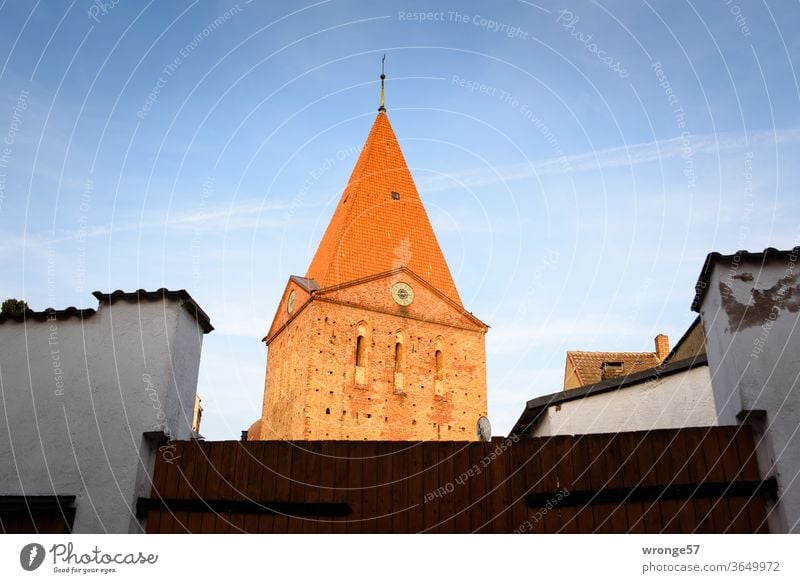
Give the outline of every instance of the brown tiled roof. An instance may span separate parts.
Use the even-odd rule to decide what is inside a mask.
[[[574,366],[581,386],[602,382],[602,368],[604,362],[622,362],[624,376],[658,366],[660,362],[654,352],[603,352],[567,351],[567,358]]]
[[[392,128],[385,113],[379,112],[347,185],[307,272],[306,277],[315,280],[321,288],[331,287],[401,267],[407,267],[457,304],[463,307],[460,297]]]

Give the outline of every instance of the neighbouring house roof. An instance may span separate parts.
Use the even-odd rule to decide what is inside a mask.
[[[542,414],[548,407],[553,406],[569,401],[587,398],[593,395],[612,391],[623,390],[646,382],[653,381],[700,366],[707,366],[707,359],[705,354],[671,363],[666,363],[615,379],[565,391],[561,391],[533,399],[527,402],[522,414],[512,429],[509,435],[525,436],[531,431]]]
[[[119,301],[123,301],[127,303],[132,303],[149,302],[170,299],[182,301],[182,305],[197,322],[205,333],[211,332],[215,328],[211,325],[209,316],[199,307],[190,295],[185,289],[177,290],[169,290],[165,288],[161,288],[155,291],[147,291],[142,289],[132,292],[126,292],[119,290],[110,293],[106,293],[95,291],[92,295],[97,298],[100,304],[107,303],[111,305]]]
[[[797,261],[797,258],[800,254],[800,246],[796,246],[790,250],[779,250],[771,247],[767,248],[760,252],[750,252],[745,250],[741,250],[729,255],[723,255],[717,252],[713,252],[708,254],[695,286],[695,295],[691,305],[691,311],[698,312],[704,300],[710,281],[710,276],[713,266],[719,262],[731,262],[737,265],[743,261],[754,262],[761,262],[762,266],[769,259],[787,259],[794,256],[793,261]]]
[[[306,274],[306,278],[313,279],[324,289],[401,267],[407,267],[457,304],[463,306],[450,272],[399,145],[385,112],[381,111],[376,118],[350,178]]]
[[[639,372],[657,366],[660,362],[655,352],[601,352],[579,351],[567,351],[567,358],[574,368],[581,386],[591,385],[602,381],[602,367],[605,362],[619,362],[623,363],[624,374],[627,375]]]

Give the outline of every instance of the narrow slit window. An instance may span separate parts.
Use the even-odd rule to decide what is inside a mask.
[[[435,380],[442,380],[443,366],[443,360],[442,351],[437,349],[435,352]]]
[[[395,345],[395,372],[402,372],[404,366],[405,354],[405,349],[403,343],[398,340]]]
[[[356,366],[360,367],[364,366],[365,354],[365,340],[364,336],[359,334],[356,341]]]

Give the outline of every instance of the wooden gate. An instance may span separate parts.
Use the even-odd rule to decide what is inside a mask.
[[[138,501],[137,510],[149,533],[419,533],[528,533],[663,533],[767,533],[765,498],[774,495],[776,481],[759,477],[751,430],[746,426],[697,428],[512,440],[497,438],[490,443],[458,442],[276,442],[172,442],[157,459],[151,496]]]

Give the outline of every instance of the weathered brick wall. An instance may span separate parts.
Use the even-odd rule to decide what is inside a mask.
[[[486,399],[484,329],[418,282],[412,282],[416,300],[406,309],[394,303],[389,293],[392,280],[384,279],[318,296],[270,343],[261,432],[261,439],[414,440],[474,440],[476,419],[487,414]],[[365,364],[356,382],[356,340],[359,323],[366,329]],[[395,344],[400,333],[406,354],[400,376],[395,374]],[[435,350],[442,350],[440,381],[436,382]]]

